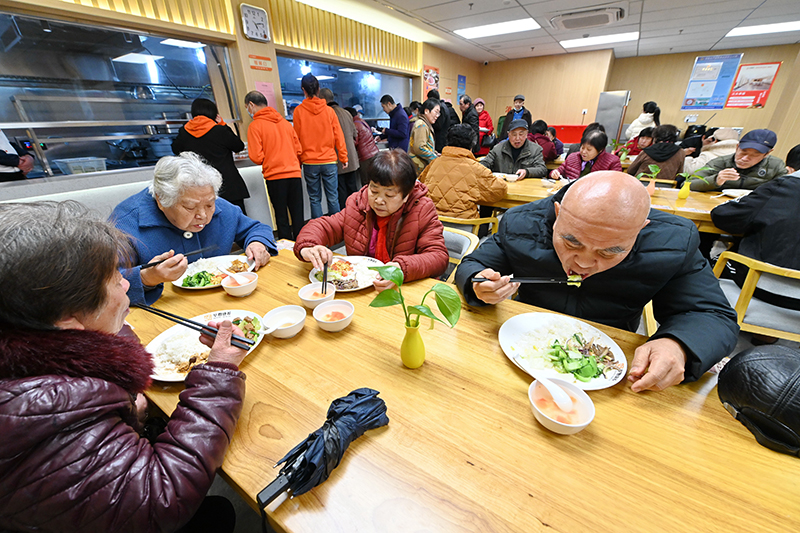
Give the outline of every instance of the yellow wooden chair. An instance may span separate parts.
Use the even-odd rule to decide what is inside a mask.
[[[458,229],[471,226],[473,234],[478,235],[480,226],[484,224],[490,224],[490,232],[493,234],[497,232],[499,227],[499,220],[496,216],[470,219],[463,219],[439,215],[438,218],[446,227],[451,227]]]
[[[479,243],[478,237],[472,233],[454,228],[444,227],[443,234],[448,251],[450,264],[453,265],[452,270],[447,278],[447,283],[454,283],[455,273],[455,269],[464,257],[476,249]]]
[[[725,251],[720,256],[714,268],[714,273],[719,279],[728,260],[747,266],[749,270],[741,289],[732,280],[720,279],[720,286],[737,314],[737,320],[741,330],[764,335],[800,342],[800,311],[788,309],[772,305],[752,297],[757,285],[774,293],[788,295],[800,294],[800,271],[776,266],[733,252]]]

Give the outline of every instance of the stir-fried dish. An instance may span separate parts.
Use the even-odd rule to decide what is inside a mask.
[[[245,337],[251,340],[256,341],[259,335],[259,330],[261,329],[260,322],[257,317],[253,316],[253,317],[236,318],[231,322],[240,328],[244,334]]]
[[[594,378],[602,376],[610,380],[616,375],[623,370],[623,364],[616,359],[610,348],[596,344],[592,341],[586,341],[580,333],[575,333],[565,341],[553,340],[547,351],[547,356],[553,368],[561,373],[570,373],[579,381],[587,382]]]

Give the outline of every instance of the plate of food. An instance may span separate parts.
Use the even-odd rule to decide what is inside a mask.
[[[728,189],[722,189],[720,193],[730,197],[737,198],[745,196],[751,193],[753,190],[745,189],[741,189],[732,188]]]
[[[156,380],[166,382],[182,382],[192,367],[206,362],[211,349],[198,341],[200,334],[196,331],[180,325],[175,325],[155,337],[146,347],[147,351],[152,355],[155,367],[151,377]],[[254,345],[248,350],[248,355],[256,348],[262,339],[262,317],[251,311],[239,310],[221,310],[193,317],[192,320],[204,324],[213,321],[218,322],[228,318],[241,329],[246,337],[255,341]]]
[[[225,255],[208,258],[202,258],[188,265],[186,272],[179,278],[171,283],[175,286],[186,289],[206,289],[220,287],[222,280],[227,276],[227,272],[237,272],[253,271],[255,262],[242,255]]]
[[[504,180],[510,182],[514,182],[519,180],[519,176],[517,174],[513,173],[509,173],[493,172],[492,174],[496,177]]]
[[[610,387],[621,381],[627,373],[627,360],[621,348],[606,334],[583,321],[570,317],[551,313],[533,312],[515,316],[504,322],[499,331],[499,342],[506,356],[521,369],[529,374],[540,373],[545,377],[562,379],[584,390],[597,390]]]
[[[368,268],[375,266],[383,266],[382,262],[375,258],[364,256],[348,256],[344,257],[334,257],[328,269],[328,282],[333,283],[337,292],[350,292],[360,290],[372,286],[374,281],[379,278],[378,273]],[[309,281],[313,282],[322,281],[323,273],[315,268],[309,272]]]

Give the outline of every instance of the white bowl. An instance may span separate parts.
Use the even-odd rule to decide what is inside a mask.
[[[345,300],[332,300],[321,304],[316,307],[313,312],[313,316],[316,320],[320,328],[326,331],[333,332],[337,332],[343,330],[351,323],[354,316],[354,308],[353,304]],[[344,314],[344,318],[333,321],[327,321],[322,318],[335,311]]]
[[[310,309],[313,309],[322,303],[333,300],[335,295],[335,285],[331,283],[327,283],[327,290],[324,296],[315,298],[310,296],[315,292],[321,292],[322,284],[321,282],[315,282],[304,286],[297,292],[304,306]]]
[[[229,295],[237,297],[243,297],[249,295],[256,289],[258,282],[258,274],[254,272],[243,272],[236,275],[251,278],[250,282],[243,285],[231,285],[236,282],[231,276],[227,276],[222,280],[221,284],[223,288]]]
[[[280,326],[270,334],[277,338],[289,338],[294,336],[303,329],[305,323],[306,313],[305,309],[301,306],[295,305],[288,305],[275,308],[266,314],[263,318],[263,328],[269,328],[275,325]]]
[[[531,384],[528,391],[528,395],[535,418],[546,428],[556,433],[567,435],[579,432],[591,423],[595,415],[595,408],[593,402],[586,393],[575,385],[559,379],[550,380],[565,389],[572,398],[575,404],[575,410],[565,416],[574,418],[570,423],[554,418],[556,413],[563,413],[553,403],[549,391],[535,380]],[[551,416],[542,411],[546,409]],[[543,406],[538,402],[547,402]],[[555,410],[550,412],[549,408]]]

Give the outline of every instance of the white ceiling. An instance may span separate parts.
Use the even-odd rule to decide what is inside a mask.
[[[736,27],[800,20],[800,0],[624,0],[616,1],[594,0],[300,0],[305,3],[414,40],[426,42],[477,61],[493,61],[612,48],[617,58],[683,52],[694,52],[795,43],[800,42],[800,31],[746,37],[724,38],[727,32]],[[575,31],[556,30],[548,22],[554,15],[605,5],[623,5],[626,9],[626,18],[610,25]],[[465,39],[455,34],[453,30],[531,17],[540,25],[541,29],[472,40]],[[565,50],[558,41],[594,36],[640,31],[639,41]]]

